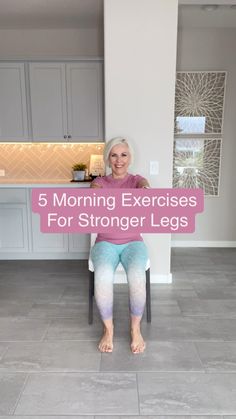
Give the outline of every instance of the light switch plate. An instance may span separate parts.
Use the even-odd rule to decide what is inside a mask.
[[[157,161],[150,161],[150,175],[158,175],[159,173],[159,162]]]
[[[5,176],[5,169],[0,169],[0,176]]]

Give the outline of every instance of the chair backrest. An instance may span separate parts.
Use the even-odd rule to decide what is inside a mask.
[[[90,248],[94,245],[97,235],[96,233],[91,233],[90,236]]]

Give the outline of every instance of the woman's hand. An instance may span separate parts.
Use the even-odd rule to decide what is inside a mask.
[[[90,188],[102,188],[102,186],[98,184],[94,183],[91,183]]]
[[[136,187],[141,188],[150,188],[149,181],[148,183],[147,179],[144,178],[142,179],[138,182],[138,186]]]

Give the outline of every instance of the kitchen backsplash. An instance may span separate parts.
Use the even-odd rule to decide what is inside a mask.
[[[36,180],[37,179],[50,180],[54,179],[67,180],[72,178],[71,172],[71,168],[74,163],[85,162],[89,168],[90,157],[92,154],[99,155],[103,154],[104,143],[59,143],[4,143],[0,145],[0,170],[5,169],[5,177],[0,177],[0,181],[6,179]]]

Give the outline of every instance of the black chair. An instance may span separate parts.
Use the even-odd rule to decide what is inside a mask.
[[[93,323],[93,307],[94,287],[94,270],[92,262],[90,258],[89,259],[89,308],[88,319],[88,323],[91,324]],[[150,261],[148,260],[146,267],[146,310],[147,322],[151,324],[151,299],[150,278]],[[121,264],[119,264],[117,269],[119,270],[123,270],[123,268]]]

